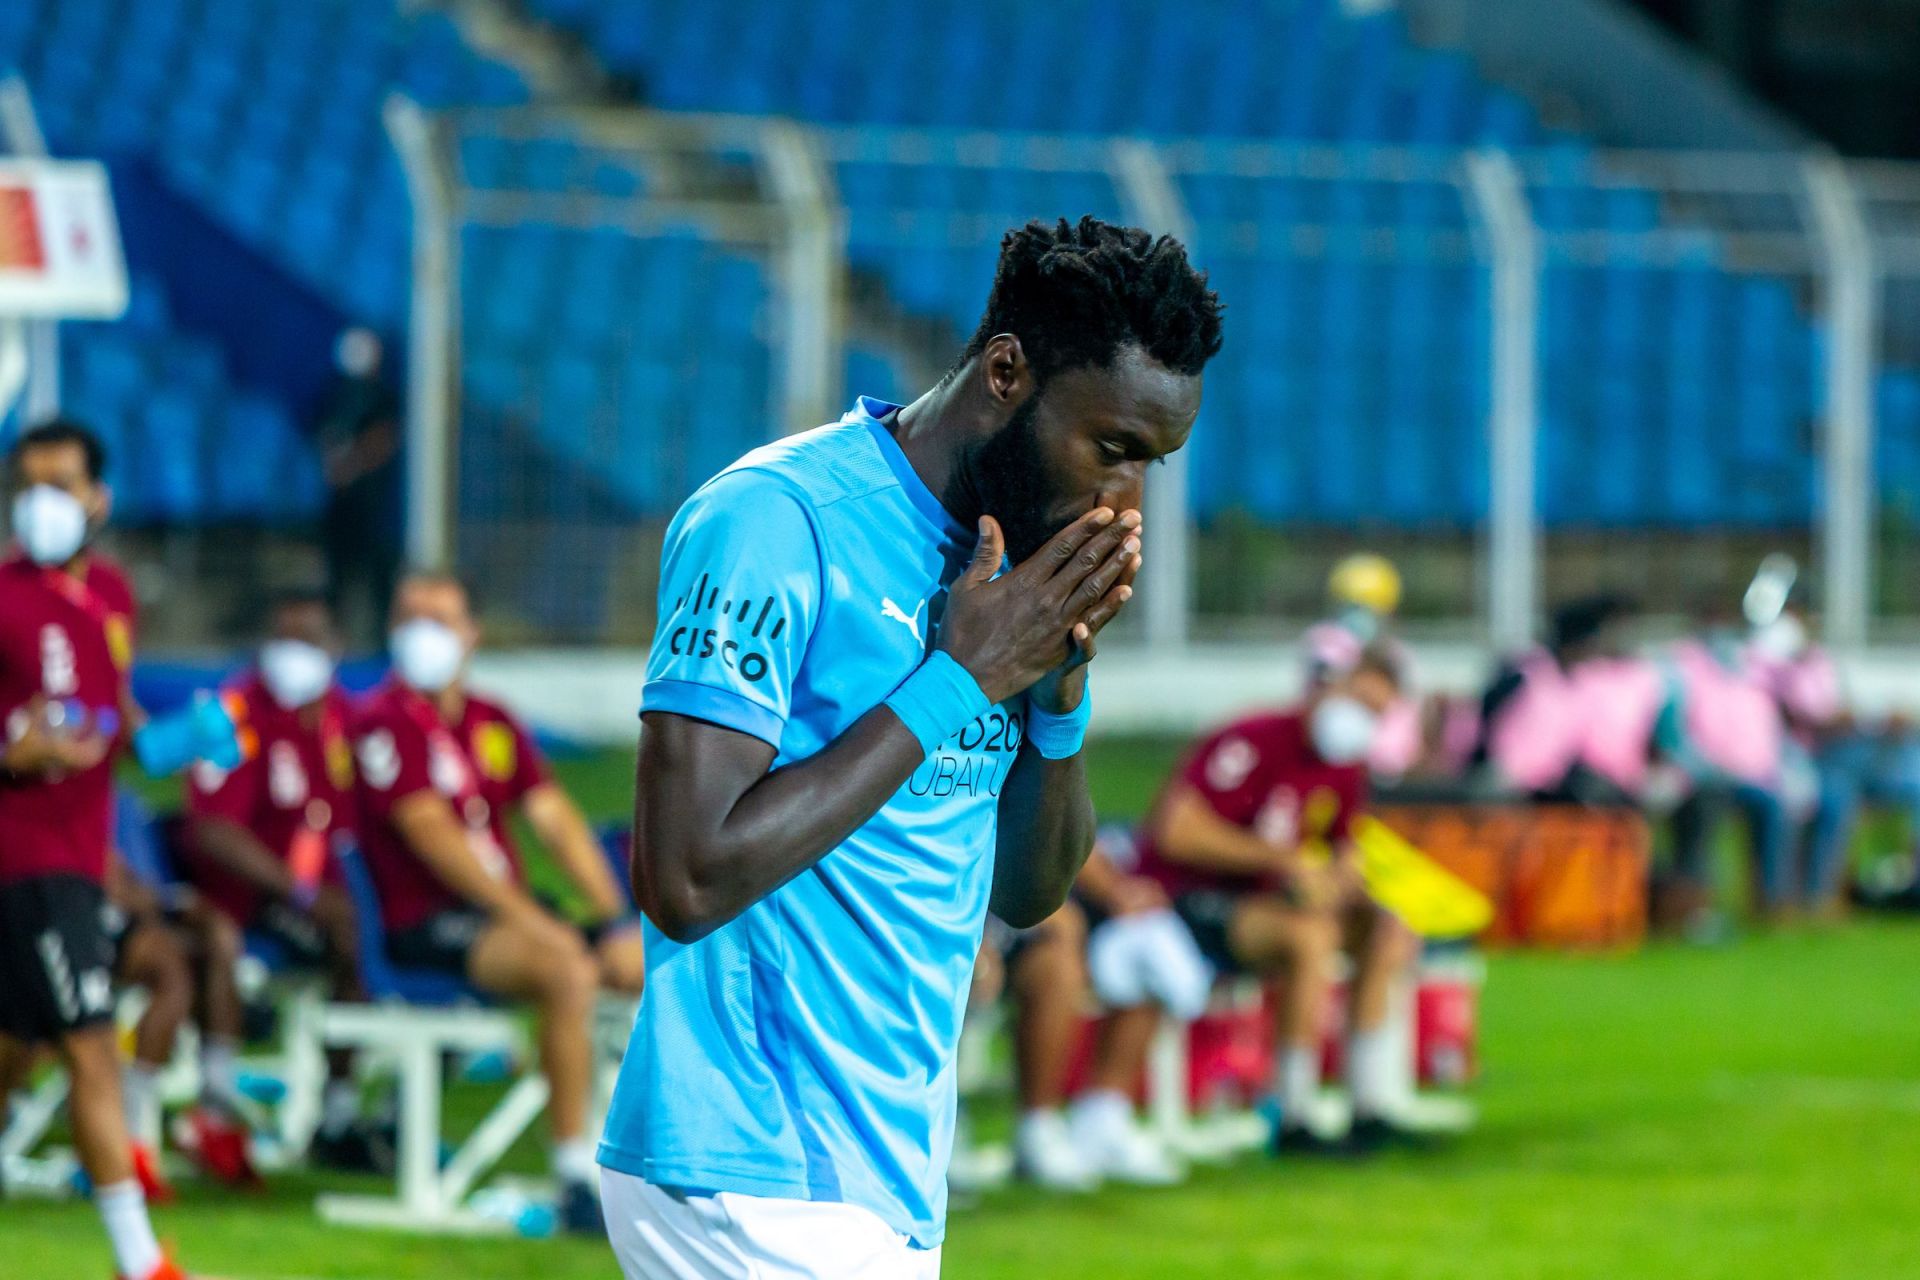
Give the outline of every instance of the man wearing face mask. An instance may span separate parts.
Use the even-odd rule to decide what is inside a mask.
[[[1399,694],[1398,668],[1389,651],[1369,646],[1347,670],[1318,684],[1298,711],[1250,715],[1208,735],[1192,750],[1149,814],[1141,836],[1140,871],[1162,883],[1207,958],[1224,972],[1286,973],[1286,995],[1279,1009],[1273,1099],[1280,1117],[1273,1139],[1277,1153],[1365,1153],[1404,1135],[1388,1116],[1397,1075],[1385,1026],[1393,982],[1418,958],[1418,943],[1412,932],[1366,898],[1349,838],[1351,824],[1368,803],[1367,757],[1382,715]],[[1330,963],[1344,942],[1353,957],[1347,1071],[1355,1118],[1347,1136],[1336,1143],[1322,1138],[1307,1123],[1319,1077],[1319,1025],[1332,976]]]
[[[461,975],[485,991],[534,1003],[539,1015],[541,1060],[553,1091],[549,1104],[555,1172],[564,1186],[563,1216],[572,1230],[601,1231],[591,1144],[586,1129],[591,1063],[588,1021],[598,987],[638,994],[645,966],[638,926],[592,831],[573,802],[552,778],[530,734],[506,709],[466,688],[464,672],[478,635],[464,584],[448,574],[414,572],[398,584],[392,612],[392,678],[362,706],[354,731],[364,848],[381,900],[390,957],[400,965],[436,968]],[[507,818],[516,807],[588,903],[595,920],[587,933],[552,913],[530,894]]]
[[[111,760],[132,712],[124,666],[131,652],[132,601],[123,578],[86,546],[108,511],[103,448],[91,433],[73,423],[55,422],[25,433],[9,452],[14,550],[0,565],[0,913],[0,1035],[16,1053],[21,1043],[51,1042],[70,1074],[69,1110],[77,1146],[123,1278],[177,1280],[182,1274],[159,1250],[133,1164],[112,1017],[113,913],[105,894],[112,821]]]
[[[340,641],[324,596],[315,590],[282,595],[269,609],[269,631],[254,668],[228,692],[244,705],[244,719],[256,741],[250,757],[230,771],[204,762],[189,771],[183,845],[188,873],[201,893],[236,925],[274,939],[294,963],[326,969],[335,1001],[359,1001],[358,937],[352,904],[332,855],[333,844],[354,833],[354,780],[349,701],[334,677]],[[390,1156],[378,1138],[360,1125],[349,1051],[333,1050],[313,1154],[322,1164],[349,1169],[382,1169]]]

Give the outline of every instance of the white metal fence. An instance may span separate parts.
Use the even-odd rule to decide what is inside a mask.
[[[1920,614],[1911,578],[1920,519],[1920,176],[1898,165],[1846,166],[1826,156],[1396,150],[805,128],[785,122],[630,113],[475,112],[428,121],[400,107],[394,123],[417,188],[413,550],[490,578],[497,611],[538,637],[638,643],[648,634],[651,538],[681,496],[753,439],[831,418],[852,392],[919,391],[950,364],[985,300],[1000,235],[1020,219],[1091,212],[1182,235],[1228,302],[1228,336],[1189,455],[1155,479],[1155,576],[1133,625],[1159,646],[1314,611],[1326,563],[1363,541],[1402,558],[1417,619],[1506,645],[1526,637],[1545,603],[1583,587],[1624,587],[1669,612],[1730,606],[1761,553],[1782,546],[1812,560],[1830,635],[1847,645]],[[622,261],[614,289],[594,274]]]

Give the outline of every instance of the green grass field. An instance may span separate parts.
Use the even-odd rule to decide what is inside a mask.
[[[1447,1149],[1356,1166],[1279,1165],[1256,1159],[1200,1173],[1183,1189],[1157,1193],[1114,1191],[1074,1200],[1009,1190],[953,1218],[945,1274],[957,1280],[1255,1276],[1555,1280],[1653,1277],[1806,1280],[1920,1277],[1920,924],[1862,922],[1836,930],[1757,936],[1717,949],[1658,947],[1631,956],[1493,955],[1484,998],[1479,1128]],[[227,1198],[191,1185],[159,1223],[187,1263],[230,1280],[416,1280],[427,1277],[569,1280],[618,1275],[605,1247],[572,1241],[430,1239],[326,1228],[310,1212],[313,1193],[340,1181],[287,1176],[263,1196]],[[106,1277],[111,1267],[88,1205],[0,1204],[0,1277],[39,1280]],[[1102,744],[1099,798],[1112,812],[1137,812],[1170,751],[1164,743]],[[568,765],[568,778],[596,813],[616,812],[625,801],[627,760],[601,757]],[[538,1168],[537,1143],[516,1150],[514,1167]]]

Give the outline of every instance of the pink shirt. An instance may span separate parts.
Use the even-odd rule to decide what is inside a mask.
[[[1771,787],[1779,778],[1784,735],[1782,716],[1771,691],[1744,662],[1731,670],[1697,640],[1687,640],[1673,646],[1672,661],[1681,682],[1684,698],[1684,728],[1691,745],[1708,764],[1738,780]]]
[[[1419,762],[1423,748],[1423,730],[1419,703],[1413,698],[1400,696],[1390,704],[1380,718],[1375,738],[1368,756],[1369,767],[1377,775],[1395,779],[1405,774]]]
[[[1818,645],[1808,645],[1797,657],[1784,660],[1770,658],[1750,645],[1745,652],[1746,661],[1758,679],[1795,723],[1794,732],[1804,740],[1809,727],[1830,724],[1843,713],[1844,701],[1838,671],[1829,654]]]
[[[1510,784],[1525,790],[1541,790],[1558,785],[1581,756],[1582,730],[1578,693],[1572,681],[1546,650],[1534,650],[1519,661],[1520,687],[1496,710],[1488,731],[1488,757]]]
[[[1629,793],[1638,793],[1646,783],[1651,738],[1666,696],[1666,683],[1659,668],[1648,660],[1636,658],[1596,658],[1578,665],[1571,678],[1581,732],[1580,761],[1594,772]]]

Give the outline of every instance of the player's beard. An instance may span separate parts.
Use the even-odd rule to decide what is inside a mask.
[[[1060,518],[1051,510],[1055,496],[1046,482],[1045,466],[1035,425],[1039,395],[1029,397],[1015,412],[1006,425],[978,447],[973,456],[971,470],[983,511],[994,517],[1003,530],[1008,557],[1014,565],[1026,561],[1074,517]]]

